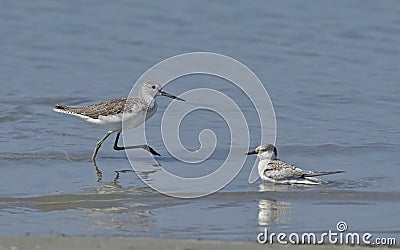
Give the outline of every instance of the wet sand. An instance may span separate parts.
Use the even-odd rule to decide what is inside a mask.
[[[182,249],[186,250],[205,249],[228,249],[232,250],[251,249],[290,249],[294,248],[299,249],[339,249],[371,249],[367,246],[328,245],[281,245],[277,244],[271,245],[262,245],[255,242],[239,242],[217,241],[193,240],[160,239],[142,238],[123,238],[115,237],[111,238],[93,237],[65,237],[61,236],[53,237],[10,236],[0,236],[0,250],[7,249],[21,250],[26,249],[40,249],[44,250],[49,249],[67,250],[76,249],[88,250],[93,249],[112,249],[116,250],[131,249]],[[388,247],[374,247],[374,249],[387,249]]]

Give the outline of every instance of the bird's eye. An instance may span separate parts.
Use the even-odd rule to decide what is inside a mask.
[[[154,85],[153,84],[152,89],[156,89],[156,86]]]

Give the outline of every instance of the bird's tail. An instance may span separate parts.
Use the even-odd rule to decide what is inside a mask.
[[[304,177],[312,177],[319,176],[328,175],[340,173],[344,173],[346,171],[341,170],[339,171],[332,171],[316,172],[308,174],[305,174]]]
[[[58,104],[54,106],[56,107],[53,109],[53,110],[57,112],[61,112],[59,111],[65,110],[66,106]]]
[[[56,107],[52,109],[54,110],[53,111],[57,112],[62,113],[73,115],[74,115],[78,114],[72,110],[73,106],[67,106],[58,104],[54,106]]]

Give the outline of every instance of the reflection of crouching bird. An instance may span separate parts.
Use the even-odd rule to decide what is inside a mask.
[[[303,170],[285,162],[281,160],[277,159],[277,150],[275,146],[271,144],[262,144],[253,151],[247,153],[247,155],[257,154],[260,161],[258,165],[258,171],[260,176],[262,180],[274,183],[283,184],[319,184],[324,183],[324,181],[314,177],[316,176],[329,175],[331,174],[342,173],[345,171],[343,171],[314,172],[312,171]]]

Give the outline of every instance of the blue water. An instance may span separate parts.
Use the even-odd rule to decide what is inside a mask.
[[[282,1],[222,2],[208,1],[194,2],[180,1],[152,3],[129,1],[42,1],[29,2],[5,0],[0,3],[0,170],[0,233],[4,235],[51,235],[60,234],[73,235],[132,236],[237,240],[253,240],[267,226],[276,232],[323,231],[334,229],[338,221],[345,220],[352,231],[369,231],[385,235],[399,235],[400,222],[398,216],[400,181],[399,175],[400,117],[399,86],[400,44],[400,3],[396,1]],[[303,168],[318,170],[346,170],[345,174],[325,177],[332,183],[318,187],[278,187],[259,183],[249,184],[247,180],[255,159],[249,157],[238,177],[216,194],[199,199],[183,200],[163,196],[150,189],[133,172],[121,172],[118,179],[114,171],[131,169],[125,153],[112,150],[113,139],[106,141],[99,153],[98,163],[104,178],[98,183],[90,159],[94,145],[106,131],[89,126],[77,119],[53,112],[52,107],[57,103],[76,105],[97,102],[127,95],[135,82],[148,68],[171,56],[194,51],[210,51],[233,57],[248,66],[262,81],[272,100],[277,120],[277,144],[280,157]],[[220,138],[215,153],[201,168],[176,161],[168,155],[160,137],[153,136],[151,143],[163,156],[158,159],[161,164],[184,175],[210,173],[224,159],[228,146],[226,124],[217,116],[204,112],[195,113],[182,123],[182,141],[187,148],[196,149],[198,133],[205,128],[213,129]],[[187,90],[200,87],[212,87],[234,97],[243,110],[252,110],[249,103],[238,90],[228,85],[215,85],[202,76],[192,76],[172,82],[166,90],[177,95]],[[162,114],[170,100],[158,98],[160,107],[156,115],[148,121],[148,128],[157,135]],[[258,125],[250,113],[251,146],[258,146],[260,137]],[[238,151],[245,153],[249,148],[238,145]]]

